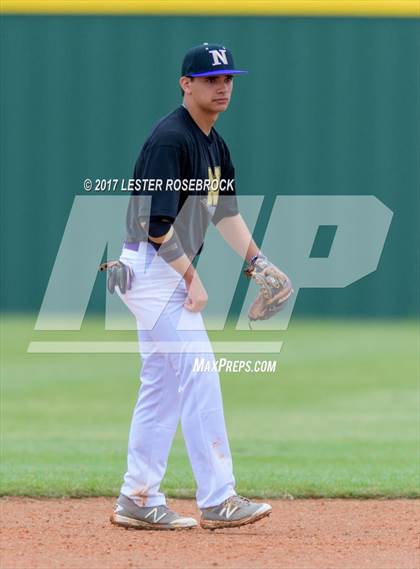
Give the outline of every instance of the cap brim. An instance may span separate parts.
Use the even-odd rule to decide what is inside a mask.
[[[241,70],[237,70],[223,69],[221,70],[214,71],[199,73],[194,73],[188,74],[188,76],[195,77],[211,76],[224,75],[234,75],[247,74],[248,72],[249,71]]]

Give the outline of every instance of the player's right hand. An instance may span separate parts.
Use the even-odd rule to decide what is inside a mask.
[[[187,287],[188,293],[187,298],[184,304],[185,309],[189,310],[191,312],[199,312],[204,309],[208,301],[208,296],[206,291],[197,273],[196,272],[194,276],[189,285],[187,282]]]

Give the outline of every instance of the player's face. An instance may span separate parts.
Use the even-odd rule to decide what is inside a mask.
[[[233,75],[217,75],[219,76],[197,77],[194,80],[190,82],[191,94],[197,105],[205,111],[218,113],[226,110],[229,104],[233,87]]]

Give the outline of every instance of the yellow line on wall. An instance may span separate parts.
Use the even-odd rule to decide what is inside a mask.
[[[420,0],[61,0],[0,0],[0,12],[4,14],[110,14],[119,15],[128,14],[151,15],[244,15],[333,16],[398,17],[420,17]]]

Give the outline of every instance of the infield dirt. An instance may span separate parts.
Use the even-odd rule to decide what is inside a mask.
[[[354,569],[417,569],[420,565],[419,525],[420,517],[419,502],[414,500],[269,500],[274,509],[271,517],[249,526],[229,530],[145,531],[127,530],[113,526],[108,521],[115,500],[108,498],[69,499],[39,499],[6,497],[1,499],[1,518],[2,540],[1,569],[38,569],[61,568],[71,569],[162,568],[211,568]],[[170,500],[169,504],[175,511],[199,518],[194,501]]]

